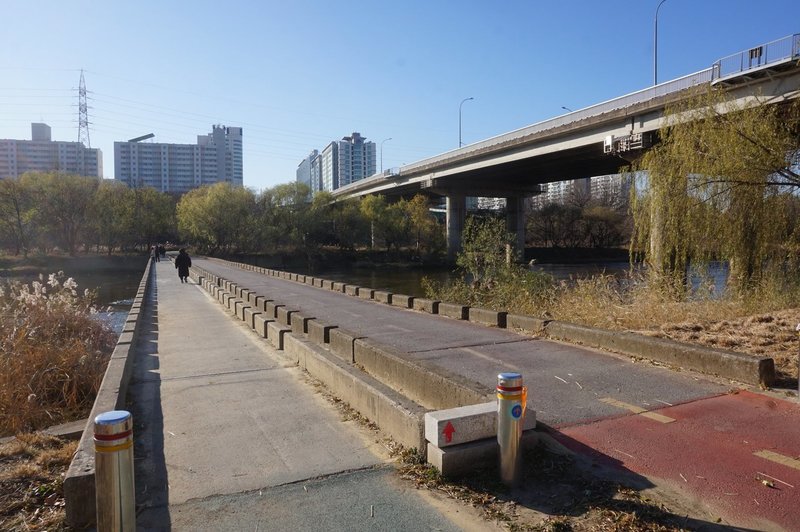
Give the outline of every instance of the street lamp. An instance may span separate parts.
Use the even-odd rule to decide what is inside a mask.
[[[657,63],[658,57],[658,16],[659,10],[661,6],[666,0],[661,0],[658,5],[655,12],[654,25],[654,85],[657,85],[658,71]]]
[[[380,146],[380,163],[381,173],[383,173],[383,144],[387,141],[392,140],[392,138],[388,138],[381,141]]]
[[[459,105],[459,148],[463,145],[462,142],[462,109],[463,103],[470,100],[474,100],[474,98],[472,97],[468,97],[461,101]]]
[[[567,107],[563,106],[561,106],[561,109],[565,110],[569,112],[573,112],[573,110]]]

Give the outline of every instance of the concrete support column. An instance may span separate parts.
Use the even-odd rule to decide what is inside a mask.
[[[457,254],[462,248],[462,233],[464,225],[466,213],[466,197],[462,194],[449,194],[446,198],[446,216],[447,238],[447,251],[449,260],[454,261]]]
[[[508,232],[516,234],[515,247],[515,257],[518,261],[524,259],[525,239],[525,223],[526,219],[525,212],[525,197],[506,197],[506,225]]]

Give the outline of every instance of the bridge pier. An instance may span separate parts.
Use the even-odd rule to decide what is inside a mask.
[[[455,260],[456,256],[462,249],[462,233],[465,221],[466,213],[466,196],[463,194],[457,194],[451,193],[446,196],[446,218],[447,240],[447,250],[448,258],[451,262]]]

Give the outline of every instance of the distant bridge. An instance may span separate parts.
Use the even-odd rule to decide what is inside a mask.
[[[655,135],[664,122],[666,107],[689,96],[695,88],[705,85],[720,87],[742,100],[760,95],[779,102],[798,97],[800,93],[800,34],[794,34],[721,59],[705,70],[478,142],[352,183],[333,191],[334,197],[357,197],[373,194],[392,196],[410,196],[420,192],[447,197],[447,219],[448,249],[451,255],[460,248],[461,232],[466,211],[466,196],[502,197],[507,199],[508,230],[516,232],[520,250],[524,245],[524,198],[540,193],[542,184],[615,173],[655,142]]]

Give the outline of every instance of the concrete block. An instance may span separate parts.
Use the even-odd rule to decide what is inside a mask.
[[[244,322],[251,328],[255,329],[255,324],[254,317],[261,314],[258,310],[252,307],[246,307],[244,310]]]
[[[362,299],[368,300],[372,300],[374,297],[375,290],[370,288],[362,287],[358,287],[357,292],[357,296]]]
[[[368,373],[385,384],[402,393],[417,403],[429,409],[437,410],[484,402],[494,394],[492,390],[483,385],[460,376],[449,373],[426,361],[412,360],[400,351],[367,338],[354,340],[354,363],[361,367]],[[333,330],[331,336],[333,344]]]
[[[444,448],[439,448],[429,443],[427,447],[427,462],[439,470],[443,476],[450,478],[457,478],[468,474],[478,469],[496,470],[499,459],[499,446],[495,438],[487,439]],[[536,430],[523,432],[520,444],[520,450],[532,449],[539,442],[539,436]]]
[[[308,324],[316,319],[312,316],[307,316],[299,312],[294,312],[296,313],[291,314],[290,319],[291,323],[290,324],[293,334],[299,335],[308,334]]]
[[[263,338],[267,338],[268,334],[268,329],[267,331],[268,324],[274,321],[274,318],[270,318],[265,314],[256,314],[253,319],[254,321],[254,325],[253,327],[257,334]]]
[[[266,313],[268,317],[275,318],[277,317],[277,309],[286,305],[277,303],[274,301],[268,301],[266,304],[265,314]]]
[[[345,292],[345,284],[340,282],[332,282],[331,285],[331,290],[339,292]]]
[[[321,346],[330,342],[330,331],[338,326],[325,324],[317,320],[310,320],[307,325],[307,331],[310,341]]]
[[[329,342],[331,352],[346,361],[352,363],[354,359],[354,342],[362,336],[342,328],[337,328],[329,330]]]
[[[348,284],[344,286],[344,293],[350,296],[357,296],[358,294],[359,287],[355,285],[350,285]]]
[[[527,316],[509,313],[506,318],[506,328],[512,330],[520,330],[532,333],[543,333],[545,326],[548,322],[544,320]]]
[[[664,339],[649,337],[637,334],[599,329],[564,322],[552,321],[545,326],[545,333],[549,337],[601,348],[632,356],[642,357],[701,372],[743,382],[767,387],[771,386],[775,378],[774,362],[772,358],[759,358],[734,352],[682,343]]]
[[[468,306],[450,303],[445,303],[443,302],[439,304],[438,314],[458,320],[466,320],[468,317],[469,308]]]
[[[375,301],[386,304],[391,304],[393,293],[386,291],[375,290],[372,297]]]
[[[327,280],[322,280],[322,284],[321,287],[325,289],[331,290],[335,289],[333,287],[334,282]]]
[[[305,283],[306,276],[304,275],[297,274],[295,279],[294,280],[301,283]]]
[[[478,323],[484,325],[495,327],[505,328],[507,321],[507,312],[501,311],[495,311],[487,309],[469,307],[468,312],[468,318],[470,322]]]
[[[284,339],[285,335],[291,332],[291,329],[277,322],[273,321],[267,324],[267,338],[275,349],[283,350],[284,346]]]
[[[497,400],[487,402],[425,413],[425,437],[427,441],[440,448],[497,436]],[[529,402],[524,413],[523,430],[531,430],[536,428],[536,413],[532,406]]]
[[[292,334],[284,335],[284,351],[290,358],[293,362],[297,363],[299,367],[306,369],[306,361],[309,356],[313,356],[313,348],[311,344],[303,339]]]
[[[326,282],[322,279],[316,279],[314,285],[315,286],[320,288],[324,288],[324,283]]]
[[[257,293],[251,291],[248,295],[247,301],[252,307],[256,307],[256,301],[257,297],[259,297]]]
[[[245,310],[251,309],[252,308],[247,302],[243,301],[238,301],[236,307],[236,314],[239,319],[246,322]]]
[[[413,310],[423,311],[432,314],[438,314],[439,310],[440,301],[423,298],[413,298]]]
[[[285,306],[277,306],[276,309],[276,320],[282,324],[287,326],[291,326],[292,314],[296,313],[296,310],[291,310]]]
[[[306,276],[304,282],[309,285],[314,286],[315,284],[316,279],[314,277],[310,276]]]
[[[398,307],[408,309],[413,308],[414,297],[400,294],[392,294],[390,305]]]

